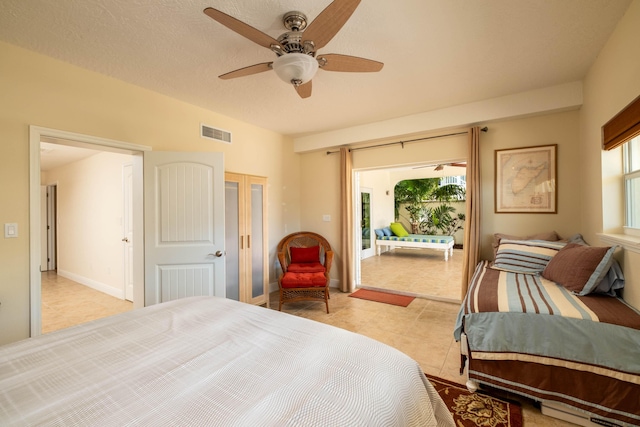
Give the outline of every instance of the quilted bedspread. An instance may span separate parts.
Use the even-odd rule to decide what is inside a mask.
[[[264,308],[215,297],[194,297],[167,302],[0,347],[0,425],[88,425],[111,426],[132,425],[315,426],[454,426],[450,414],[416,362],[395,349],[366,337],[317,322]]]

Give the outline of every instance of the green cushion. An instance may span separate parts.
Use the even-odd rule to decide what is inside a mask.
[[[397,236],[400,237],[405,237],[409,235],[409,234],[405,229],[401,223],[391,223],[390,226],[391,231]]]

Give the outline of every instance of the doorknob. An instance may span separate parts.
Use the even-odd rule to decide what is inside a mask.
[[[127,237],[126,238],[125,236],[122,240],[123,242],[127,242],[128,244],[129,240]]]
[[[222,257],[223,253],[223,252],[219,250],[214,253],[216,254],[212,253],[208,254],[208,256]]]

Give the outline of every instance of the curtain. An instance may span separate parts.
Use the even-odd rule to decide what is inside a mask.
[[[481,208],[480,203],[481,199],[480,194],[480,173],[479,150],[479,141],[480,127],[472,127],[469,131],[469,153],[467,162],[466,177],[466,205],[463,260],[462,289],[461,299],[466,295],[468,288],[468,284],[472,277],[479,258],[480,232],[480,216]]]
[[[341,195],[340,204],[341,211],[340,242],[341,267],[340,274],[340,289],[344,292],[354,292],[353,257],[353,205],[352,158],[352,154],[348,148],[344,147],[340,149],[340,191]]]

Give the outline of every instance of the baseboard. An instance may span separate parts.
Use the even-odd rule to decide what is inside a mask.
[[[121,289],[117,289],[103,283],[66,271],[58,269],[57,273],[58,275],[66,278],[95,290],[101,292],[119,299],[124,299],[124,291]]]

